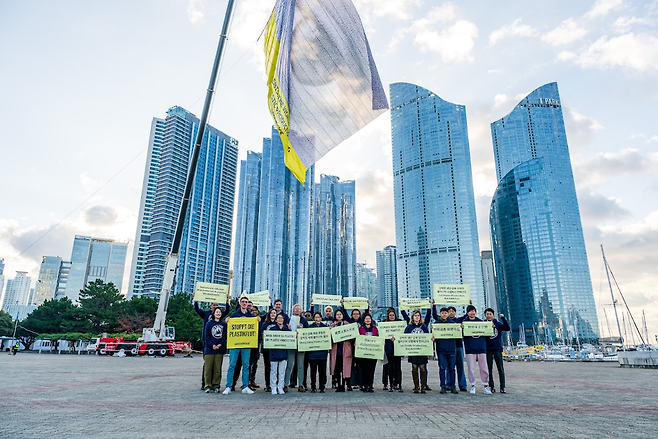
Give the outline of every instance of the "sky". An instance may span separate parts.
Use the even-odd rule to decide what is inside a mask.
[[[466,106],[481,250],[490,250],[489,207],[496,185],[490,123],[508,114],[524,96],[547,82],[558,82],[602,334],[606,337],[615,325],[600,247],[603,243],[611,269],[638,324],[644,310],[652,339],[658,332],[658,273],[655,267],[658,238],[658,9],[658,0],[506,1],[353,0],[364,24],[386,93],[391,82],[409,82],[427,88],[445,100]],[[177,104],[200,116],[226,6],[226,0],[168,0],[58,1],[36,0],[28,2],[0,1],[0,258],[5,258],[5,278],[13,278],[15,271],[27,271],[36,279],[42,255],[69,257],[75,233],[130,242],[123,291],[127,289],[151,120],[164,117],[168,108]],[[209,123],[239,141],[239,159],[245,159],[247,150],[262,151],[262,139],[270,135],[272,121],[267,109],[262,33],[275,0],[238,0]],[[357,260],[375,268],[375,251],[395,243],[390,118],[387,112],[318,161],[315,175],[328,174],[356,182]]]

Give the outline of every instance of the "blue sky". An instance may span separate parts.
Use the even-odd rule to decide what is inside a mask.
[[[466,105],[468,120],[481,249],[489,249],[488,210],[496,184],[489,124],[509,113],[523,96],[547,82],[558,81],[586,239],[594,293],[604,334],[608,332],[602,310],[605,306],[612,326],[610,302],[599,246],[603,243],[612,269],[637,319],[645,309],[651,334],[658,333],[658,298],[655,256],[658,242],[658,128],[655,109],[658,102],[658,1],[608,0],[529,2],[354,0],[365,26],[385,89],[393,82],[412,82],[431,90],[445,100]],[[164,116],[167,108],[177,104],[200,114],[226,4],[224,0],[60,1],[0,2],[0,188],[0,256],[6,260],[6,277],[11,278],[18,269],[36,276],[41,255],[69,257],[74,235],[79,233],[133,242],[151,118]],[[240,158],[249,150],[261,151],[262,138],[270,135],[271,120],[267,110],[261,34],[275,0],[238,0],[210,123],[240,141]],[[323,158],[315,172],[357,180],[357,258],[374,267],[375,251],[394,243],[390,129],[388,112]],[[58,226],[38,241],[45,231]]]

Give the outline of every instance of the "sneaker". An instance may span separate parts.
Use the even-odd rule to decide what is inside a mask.
[[[348,385],[347,387],[347,391],[353,391],[353,388],[352,387]]]
[[[492,393],[496,393],[496,392],[495,388],[492,387],[490,388]]]
[[[231,391],[235,391],[235,386],[231,386]]]
[[[394,391],[393,387],[392,387],[388,390],[389,392],[389,393]]]
[[[485,386],[484,389],[484,394],[487,395],[491,395],[492,393],[489,387],[487,386]]]
[[[367,391],[369,393],[374,393],[374,389],[373,387],[369,387]]]
[[[400,386],[398,389],[398,391],[399,393],[403,393],[404,392],[402,387]]]
[[[506,394],[506,390],[503,388],[501,388],[500,391],[501,394]]]
[[[305,391],[306,393],[306,389],[302,386],[299,386],[298,388],[298,392],[304,393]]]
[[[310,393],[316,393],[316,389],[311,389]]]
[[[447,392],[446,393],[446,388],[444,387],[442,387],[440,391],[440,394],[446,394]]]
[[[272,395],[277,395],[278,393],[277,394],[277,389],[272,389],[271,392]]]
[[[470,391],[470,394],[475,394],[476,392],[476,390],[475,385],[471,385],[470,389],[469,393]]]
[[[270,392],[272,390],[270,386],[265,386],[267,387],[263,390],[266,392]],[[275,389],[276,391],[276,388]]]
[[[211,391],[210,387],[209,389],[208,387],[206,390],[205,388],[205,393],[210,393]]]
[[[425,389],[427,391],[433,391],[431,390],[433,389],[428,386],[426,386]]]
[[[459,387],[459,391],[464,392],[468,391],[469,390],[465,387]]]
[[[325,390],[324,389],[320,389],[319,393],[325,393]]]
[[[218,388],[217,388],[213,391],[216,393],[220,393],[220,389]]]
[[[230,387],[226,387],[224,391],[221,393],[224,395],[229,395],[231,393],[231,389]]]
[[[382,391],[383,389],[384,391],[388,390],[388,386],[385,384],[384,383]]]
[[[252,394],[255,392],[248,387],[244,387],[246,388],[242,389],[242,393],[245,394]]]
[[[283,388],[278,388],[277,390],[278,394],[281,394],[282,395],[286,393],[285,389]]]
[[[460,392],[456,389],[458,388],[453,387],[451,390],[451,393],[453,394],[457,394]]]

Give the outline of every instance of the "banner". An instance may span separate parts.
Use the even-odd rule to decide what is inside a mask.
[[[432,324],[432,333],[435,339],[462,339],[462,329],[460,323],[440,323],[438,324]]]
[[[297,334],[291,331],[275,330],[265,330],[263,333],[263,349],[291,349],[293,350],[297,348]]]
[[[337,326],[330,328],[333,343],[337,343],[356,338],[359,334],[357,322],[345,325]]]
[[[203,282],[196,282],[193,298],[194,301],[225,304],[228,292],[228,285],[215,284]]]
[[[470,285],[454,284],[433,284],[433,297],[436,305],[469,305],[471,300],[470,289]]]
[[[432,337],[432,334],[420,333],[410,333],[408,334],[403,334],[395,336],[394,345],[394,356],[434,356]]]
[[[301,328],[297,330],[297,348],[299,352],[331,350],[331,330],[327,327],[320,328]]]
[[[387,321],[381,322],[377,325],[379,333],[379,337],[389,339],[394,336],[399,336],[397,335],[403,334],[407,326],[407,322],[401,320],[399,321]]]
[[[492,322],[486,321],[469,321],[465,320],[462,322],[463,326],[463,336],[494,336],[493,326]]]
[[[314,305],[337,306],[337,307],[341,306],[340,299],[341,301],[342,296],[338,295],[314,294],[313,293],[312,300]]]
[[[401,310],[420,309],[424,309],[431,308],[432,305],[428,299],[401,298],[399,301]]]
[[[343,306],[346,310],[359,309],[367,309],[369,305],[367,298],[357,297],[343,297]]]
[[[227,322],[227,329],[228,333],[227,344],[227,349],[242,348],[254,348],[258,347],[258,337],[259,325],[257,316],[248,318],[242,317],[237,317],[235,318],[230,318]]]
[[[259,311],[265,310],[266,311],[270,308],[271,302],[268,289],[257,293],[245,294],[247,298],[251,301],[253,305],[259,308]]]
[[[355,358],[362,358],[378,360],[382,360],[384,357],[384,353],[385,339],[377,336],[372,336],[358,335],[356,339],[355,352]]]

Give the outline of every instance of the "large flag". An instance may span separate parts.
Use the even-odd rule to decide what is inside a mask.
[[[267,26],[265,39],[266,71],[268,78],[268,105],[284,146],[285,164],[300,182],[304,183],[306,170],[332,149],[388,109],[388,104],[360,18],[351,0],[278,0]]]

